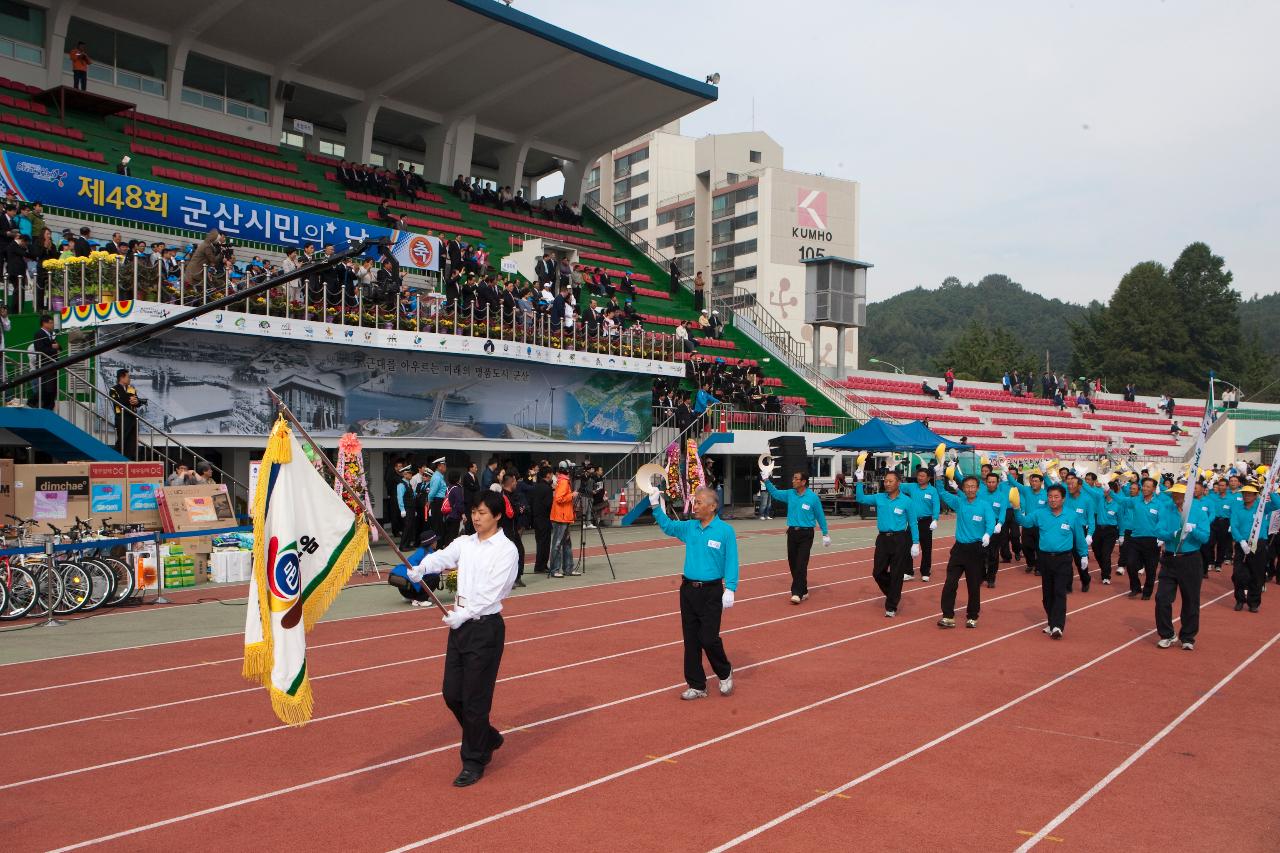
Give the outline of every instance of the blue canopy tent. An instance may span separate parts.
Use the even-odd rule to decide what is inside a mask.
[[[857,429],[840,437],[815,444],[815,448],[877,452],[932,452],[941,442],[947,449],[972,450],[972,446],[948,440],[938,435],[918,420],[903,424],[891,424],[878,418],[872,418]]]

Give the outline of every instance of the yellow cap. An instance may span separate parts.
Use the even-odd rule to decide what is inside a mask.
[[[1010,507],[1015,510],[1020,509],[1020,494],[1019,489],[1015,488],[1010,490],[1008,495]]]
[[[1186,494],[1186,485],[1183,483],[1177,483],[1168,490],[1168,494]]]
[[[865,464],[868,455],[868,451],[861,451],[857,458],[856,465],[858,469],[861,469]]]
[[[1255,494],[1260,493],[1258,487],[1253,484],[1245,484],[1241,489],[1242,492],[1247,493],[1253,493]]]
[[[945,455],[946,446],[945,443],[939,443],[935,449],[935,455],[936,459],[940,462],[942,461]]]

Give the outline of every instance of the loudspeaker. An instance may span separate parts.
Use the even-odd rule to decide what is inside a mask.
[[[809,473],[809,459],[805,436],[779,436],[769,440],[769,453],[774,459],[776,463],[772,480],[775,486],[781,489],[791,488],[791,475],[798,471]]]
[[[296,92],[296,85],[282,80],[278,83],[276,95],[277,99],[287,103],[292,101]]]

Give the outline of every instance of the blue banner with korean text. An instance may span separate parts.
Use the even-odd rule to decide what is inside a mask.
[[[50,160],[10,151],[0,151],[0,190],[14,192],[19,199],[101,215],[133,219],[137,222],[167,228],[201,232],[216,228],[233,240],[253,241],[288,248],[308,244],[346,246],[350,240],[387,236],[393,242],[405,245],[405,260],[409,258],[408,242],[416,243],[409,266],[418,269],[438,269],[438,241],[431,237],[412,242],[401,238],[412,235],[371,224],[364,224],[330,216],[271,205],[133,177],[127,177],[69,163]],[[421,245],[421,240],[430,240],[430,251]]]

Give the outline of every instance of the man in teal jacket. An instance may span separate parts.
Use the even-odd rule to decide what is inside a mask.
[[[1087,546],[1085,540],[1084,522],[1080,516],[1064,507],[1065,487],[1060,484],[1054,484],[1048,488],[1048,506],[1034,509],[1025,509],[1019,513],[1019,522],[1024,528],[1033,527],[1039,531],[1039,559],[1042,587],[1042,603],[1048,620],[1044,632],[1054,639],[1061,639],[1065,627],[1067,594],[1071,591],[1073,563],[1073,555],[1077,556],[1086,572],[1088,567]]]
[[[1131,599],[1141,595],[1142,600],[1148,600],[1153,596],[1159,563],[1160,543],[1158,527],[1161,506],[1168,503],[1157,494],[1158,483],[1151,477],[1143,477],[1138,495],[1120,493],[1113,497],[1127,507],[1126,525],[1130,559],[1127,567],[1130,589],[1128,594]],[[1139,579],[1139,570],[1145,571],[1145,579]]]
[[[932,536],[941,515],[940,489],[931,482],[929,469],[921,465],[915,471],[916,483],[902,483],[901,490],[913,499],[917,516],[918,538],[921,550],[920,561],[921,582],[930,582],[932,562]],[[909,568],[907,576],[913,575]]]
[[[903,580],[912,558],[920,555],[918,524],[913,501],[900,490],[899,474],[891,470],[884,477],[884,492],[868,495],[863,488],[864,468],[859,468],[854,472],[857,478],[856,497],[859,504],[870,503],[876,507],[877,533],[873,562],[873,577],[885,596],[885,617],[893,618],[900,603]]]
[[[1000,475],[991,470],[989,465],[984,465],[984,484],[979,490],[979,498],[988,501],[996,518],[996,522],[991,542],[986,549],[986,561],[985,580],[988,588],[994,588],[1002,548],[1006,547],[1003,541],[1007,534],[1003,527],[1009,505],[1010,484],[1001,480]]]
[[[1268,532],[1272,514],[1280,507],[1280,493],[1272,493],[1261,510],[1262,519],[1256,544],[1251,543],[1254,519],[1260,508],[1258,486],[1247,484],[1241,488],[1242,502],[1234,504],[1230,518],[1230,535],[1235,543],[1232,578],[1235,594],[1235,611],[1241,611],[1247,605],[1250,612],[1255,613],[1259,611],[1267,568],[1270,562]]]
[[[722,613],[733,606],[739,578],[738,553],[735,530],[717,516],[718,502],[715,491],[704,487],[696,490],[692,508],[694,519],[682,521],[671,520],[666,514],[660,496],[652,508],[654,518],[664,533],[685,543],[685,554],[680,596],[685,676],[688,687],[680,696],[685,700],[706,698],[706,675],[701,661],[704,652],[719,682],[719,692],[724,697],[733,692],[732,668],[719,635]]]
[[[785,503],[787,507],[787,558],[792,578],[790,602],[795,606],[808,598],[807,571],[812,547],[815,525],[821,528],[824,547],[829,547],[831,541],[826,518],[819,498],[809,487],[808,472],[798,471],[792,474],[792,490],[784,491],[777,489],[770,480],[769,475],[765,475],[764,482],[769,495],[776,501]]]
[[[956,513],[956,534],[946,568],[946,576],[941,596],[942,617],[937,624],[942,628],[955,628],[955,602],[959,579],[963,575],[966,580],[968,594],[966,620],[967,628],[976,628],[981,606],[982,583],[985,567],[985,550],[990,544],[992,535],[997,522],[991,502],[980,498],[978,478],[968,475],[963,482],[963,496],[958,496],[946,490],[940,492],[940,500]]]
[[[1199,624],[1200,594],[1203,575],[1203,560],[1199,550],[1210,537],[1209,515],[1193,505],[1185,523],[1182,516],[1183,502],[1194,499],[1186,494],[1186,484],[1178,483],[1169,489],[1170,500],[1160,500],[1157,527],[1158,540],[1165,548],[1155,596],[1155,616],[1160,648],[1167,648],[1175,644],[1175,631],[1172,618],[1172,606],[1176,597],[1181,593],[1180,624],[1177,634],[1184,650],[1194,650]]]

